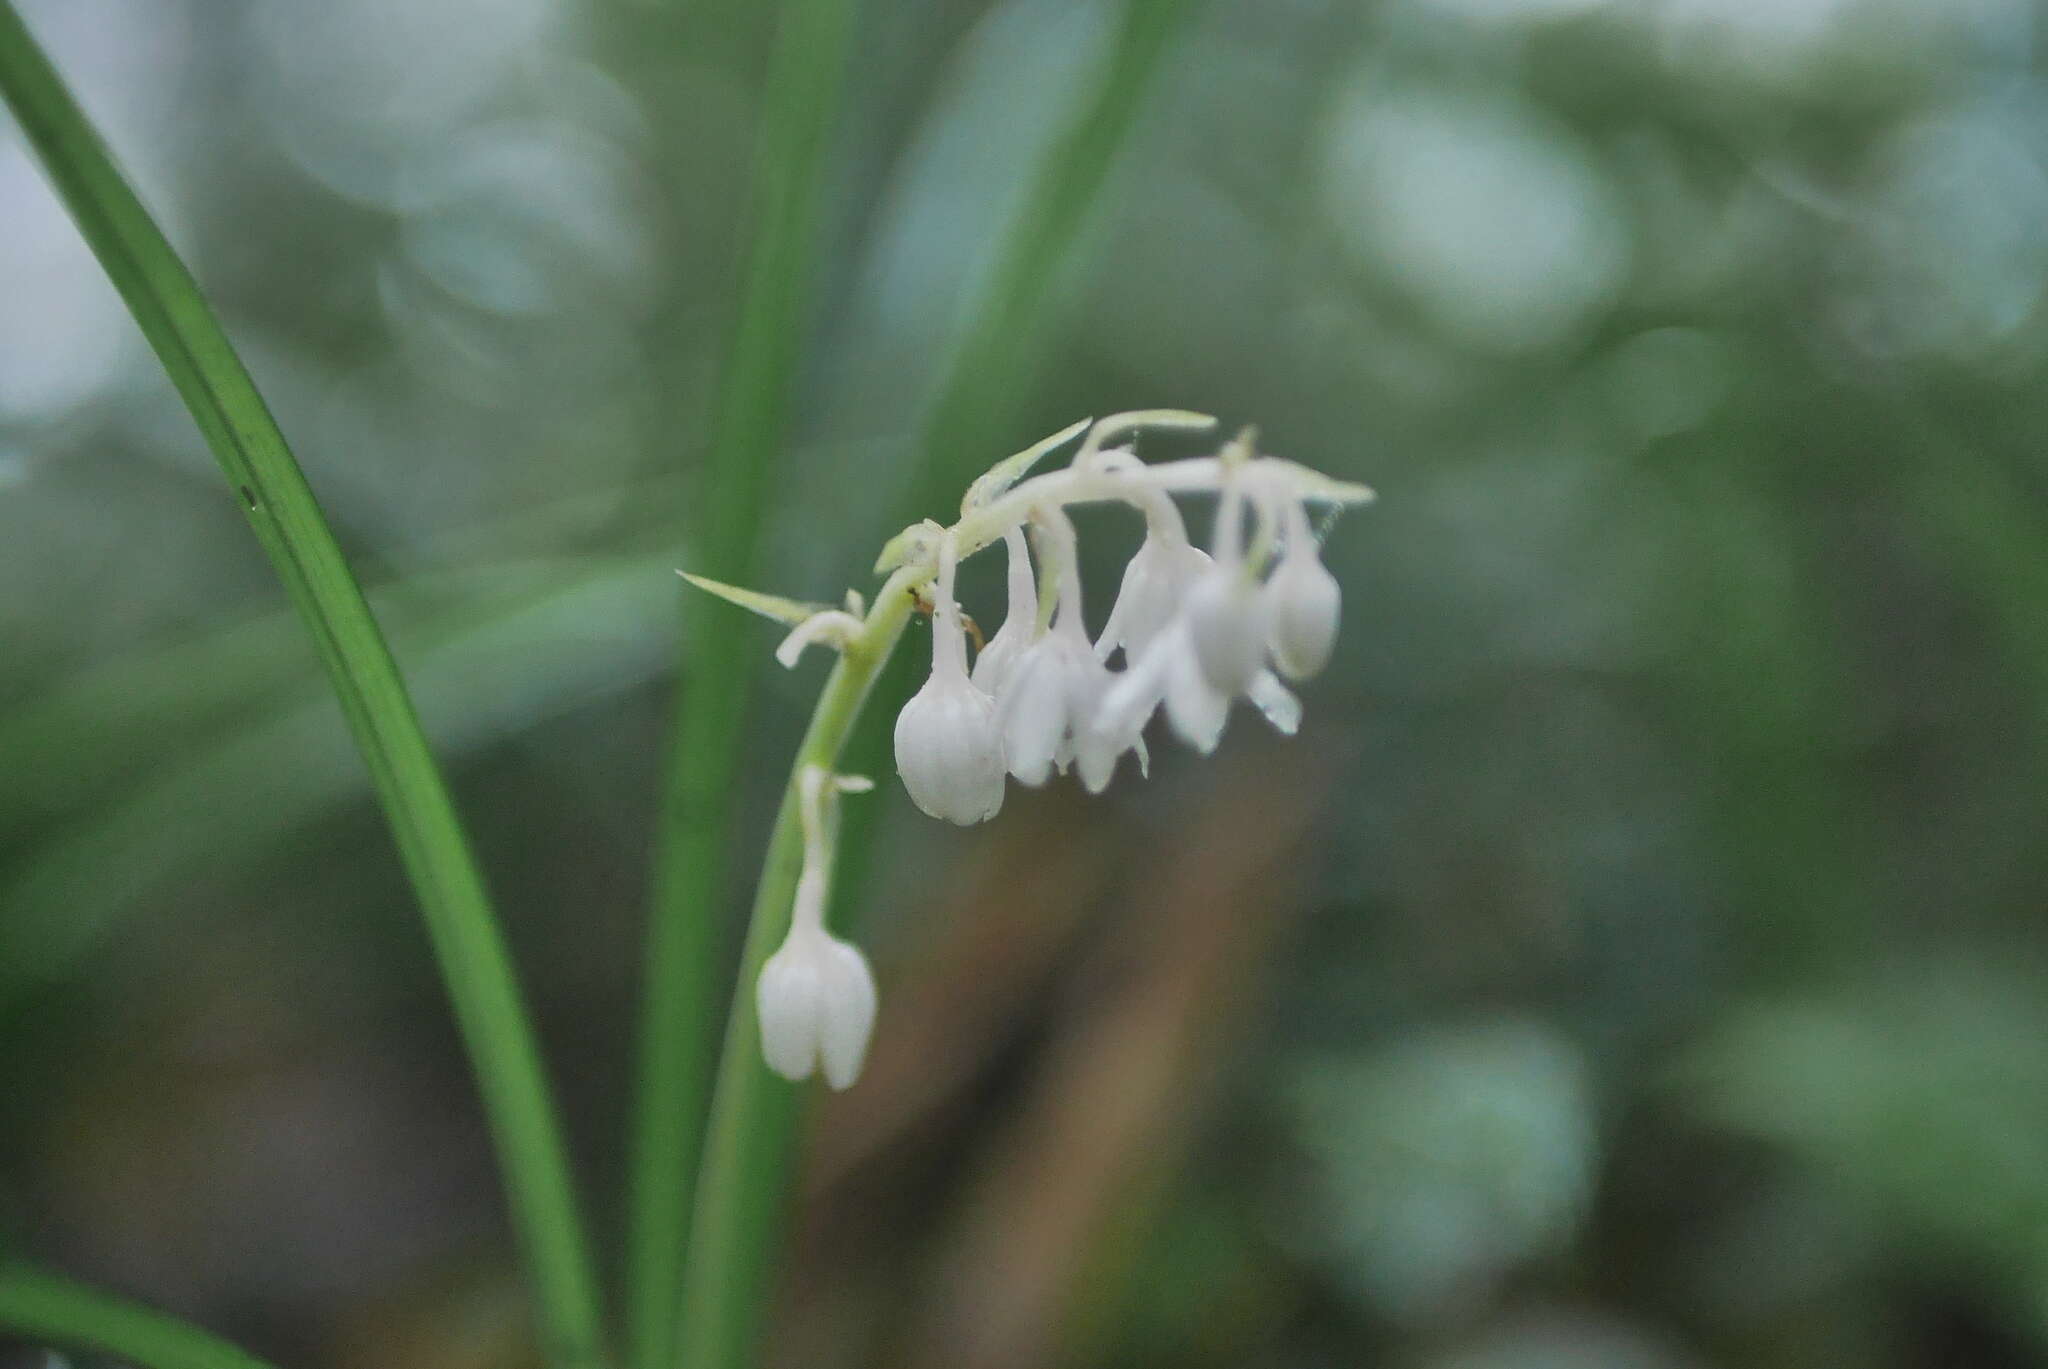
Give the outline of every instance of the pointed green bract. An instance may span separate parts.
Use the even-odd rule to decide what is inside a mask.
[[[689,572],[677,571],[678,575],[694,586],[758,615],[791,626],[797,626],[820,613],[828,611],[829,605],[803,602],[731,585]]]
[[[1011,487],[1047,455],[1087,429],[1092,420],[1084,418],[1064,429],[996,463],[970,485],[962,501],[961,509],[964,514],[991,501]]]

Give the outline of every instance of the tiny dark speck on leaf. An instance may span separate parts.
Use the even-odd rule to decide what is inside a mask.
[[[258,508],[257,497],[247,485],[239,487],[239,491],[248,509],[253,512]]]

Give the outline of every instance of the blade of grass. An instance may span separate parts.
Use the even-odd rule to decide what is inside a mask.
[[[480,1085],[540,1306],[540,1323],[551,1362],[579,1369],[601,1362],[597,1295],[564,1152],[535,1042],[481,878],[394,661],[300,469],[196,284],[128,184],[9,1],[0,0],[0,91],[91,247],[161,360],[221,465],[318,650],[382,802],[423,912]]]
[[[727,965],[721,933],[729,799],[740,751],[744,706],[760,652],[746,644],[754,626],[746,615],[693,593],[684,596],[684,684],[678,695],[652,881],[628,1213],[628,1362],[635,1369],[665,1369],[673,1360],[683,1261]],[[767,494],[788,429],[787,398],[800,356],[818,215],[819,186],[856,7],[852,0],[800,0],[784,8],[766,83],[754,174],[752,234],[733,342],[717,401],[697,518],[698,552],[690,569],[738,585],[753,579]]]
[[[992,277],[924,429],[920,465],[909,484],[900,522],[952,509],[967,466],[978,470],[1015,414],[1044,345],[1054,284],[1190,0],[1129,0],[1109,62],[1038,170],[1024,208],[1009,230]],[[783,1234],[800,1094],[767,1071],[760,1058],[751,984],[785,928],[800,854],[793,789],[786,794],[759,885],[713,1093],[684,1274],[682,1359],[689,1369],[743,1369],[755,1362],[769,1292],[770,1257]],[[797,760],[831,766],[855,729],[861,700],[871,688],[893,703],[904,693],[902,671],[893,669],[879,688],[869,679],[842,710],[833,691],[847,686],[842,659]],[[883,708],[862,727],[856,769],[884,769]],[[847,814],[846,867],[857,879],[865,868],[867,809]]]
[[[20,1265],[0,1267],[0,1326],[17,1337],[68,1350],[104,1353],[146,1369],[271,1369],[268,1364],[231,1344],[169,1316],[79,1284]]]

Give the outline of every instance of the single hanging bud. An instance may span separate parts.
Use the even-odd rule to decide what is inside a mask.
[[[1240,518],[1243,501],[1242,479],[1231,479],[1223,489],[1216,516],[1214,565],[1188,588],[1183,612],[1193,652],[1210,684],[1228,700],[1244,693],[1265,663],[1266,633],[1260,590],[1244,564]]]
[[[1041,548],[1060,581],[1060,602],[1054,625],[1020,654],[997,712],[1010,773],[1027,786],[1043,785],[1055,767],[1064,771],[1075,759],[1077,743],[1085,738],[1089,744],[1088,776],[1105,785],[1114,766],[1115,752],[1104,763],[1091,730],[1111,676],[1095,655],[1082,622],[1082,597],[1071,526],[1062,513],[1054,513]]]
[[[1336,579],[1321,562],[1318,545],[1300,504],[1291,504],[1286,547],[1265,588],[1263,597],[1270,649],[1280,671],[1291,679],[1304,680],[1320,673],[1331,656],[1339,624],[1342,592]]]
[[[950,534],[942,543],[933,630],[933,667],[927,682],[900,712],[894,731],[895,755],[900,776],[914,803],[928,815],[965,826],[985,820],[999,811],[1004,796],[1005,764],[993,699],[971,682],[966,669],[965,638],[953,592],[956,555]]]
[[[876,1016],[877,994],[872,974],[861,952],[823,927],[837,830],[833,805],[840,791],[871,788],[869,780],[834,775],[820,766],[807,766],[799,778],[799,811],[803,832],[803,864],[792,902],[790,929],[781,947],[767,959],[756,984],[756,1009],[764,1060],[774,1072],[799,1082],[821,1068],[829,1086],[843,1091],[860,1073]]]
[[[1037,592],[1023,528],[1013,525],[1003,534],[1008,553],[1008,602],[1004,622],[975,660],[971,676],[973,683],[993,698],[1000,698],[1023,652],[1039,634]]]
[[[877,1011],[877,994],[872,974],[860,950],[818,927],[793,927],[790,935],[765,964],[757,984],[756,1000],[764,1059],[773,1071],[793,1081],[805,1079],[820,1065],[827,1082],[838,1091],[849,1087],[860,1073]]]
[[[1250,579],[1241,565],[1219,562],[1188,590],[1184,617],[1194,655],[1210,684],[1227,699],[1244,693],[1263,666],[1266,652],[1265,606],[1258,585]]]
[[[1147,491],[1143,504],[1147,521],[1147,536],[1126,567],[1117,598],[1095,648],[1098,656],[1105,659],[1121,646],[1128,664],[1132,663],[1179,612],[1189,589],[1213,565],[1210,556],[1189,542],[1180,515],[1170,499],[1158,491]]]

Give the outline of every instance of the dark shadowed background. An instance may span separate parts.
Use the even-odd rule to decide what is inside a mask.
[[[1174,404],[1260,425],[1268,448],[1381,491],[1330,536],[1346,632],[1292,743],[1243,710],[1211,762],[1157,737],[1152,782],[1018,794],[987,828],[942,829],[883,782],[855,912],[882,984],[882,1020],[866,1078],[819,1109],[771,1358],[782,1366],[1650,1369],[2048,1364],[2048,310],[2048,104],[2041,9],[2021,0],[1214,0],[1192,5],[1075,242],[1049,280],[1042,365],[981,379],[1005,400],[987,450],[947,452],[944,488],[1081,415]],[[754,671],[734,847],[733,925],[822,664],[776,669],[765,623],[744,662],[675,662],[677,605],[712,393],[732,331],[757,104],[776,6],[707,0],[35,0],[22,6],[220,308],[366,581],[460,792],[534,999],[600,1239],[616,1250],[645,877],[670,695],[698,668]],[[410,893],[319,669],[194,429],[7,119],[0,122],[0,1245],[179,1311],[296,1367],[481,1368],[530,1362],[522,1292],[478,1109]],[[844,85],[762,588],[830,600],[866,574],[917,474],[917,436],[1001,242],[1115,28],[1112,0],[869,0]],[[1098,620],[1131,523],[1088,519]],[[974,565],[968,606],[997,615],[997,568]]]

